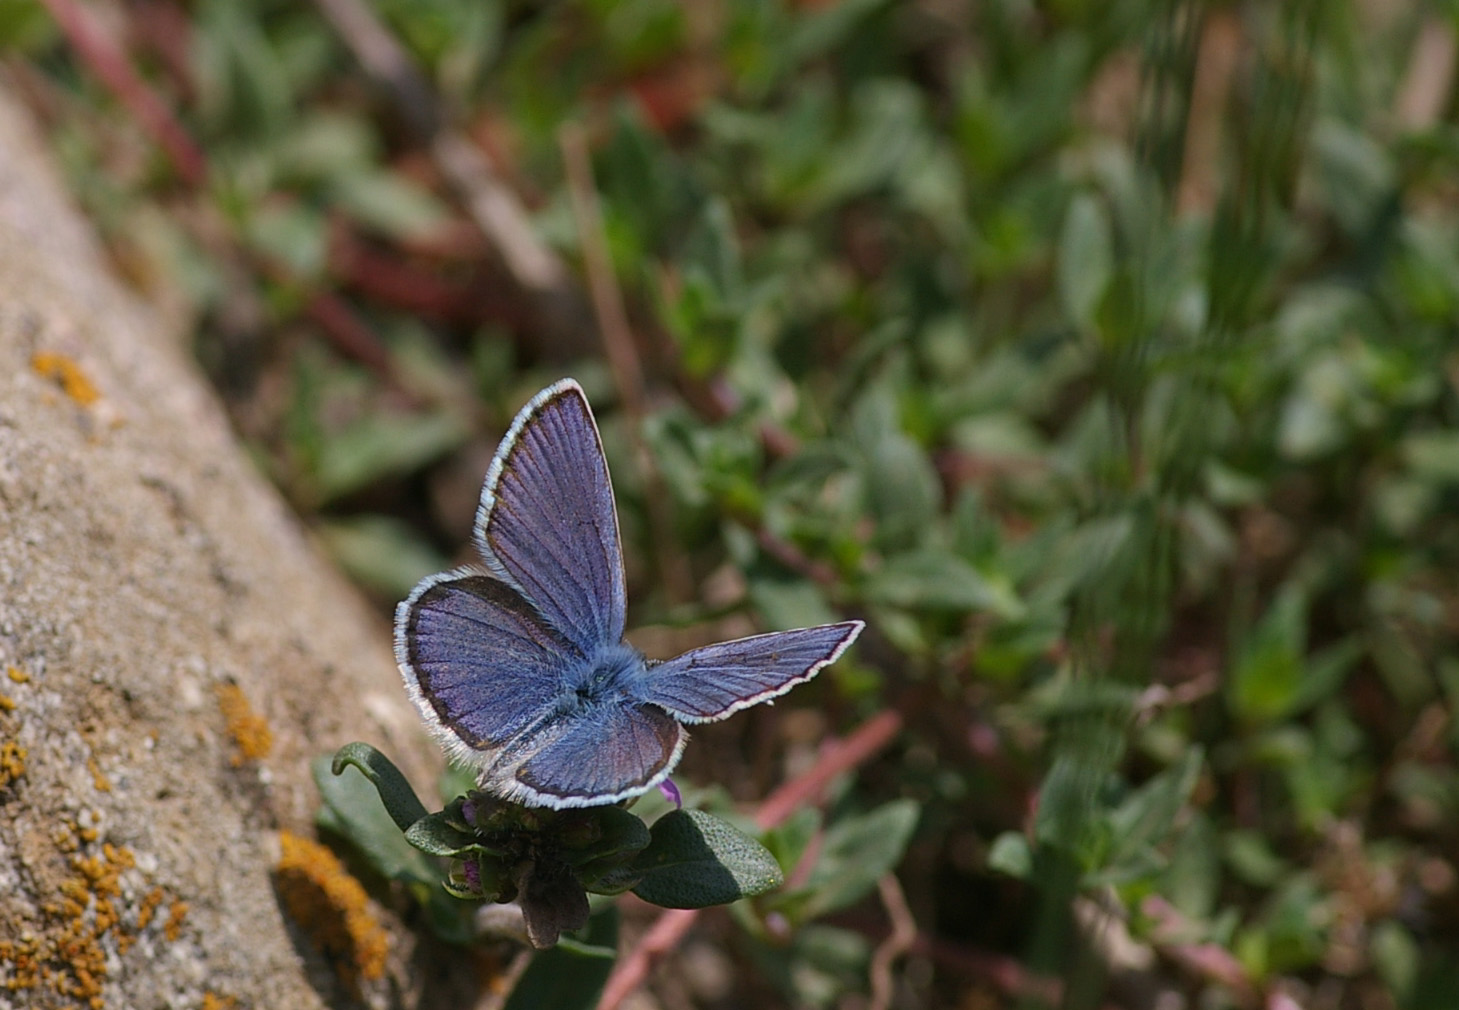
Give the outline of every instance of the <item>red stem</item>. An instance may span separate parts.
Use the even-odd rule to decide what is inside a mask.
[[[73,0],[41,0],[79,56],[137,119],[142,129],[166,154],[182,178],[193,187],[205,181],[207,170],[206,158],[168,108],[133,69],[123,50],[103,35],[81,4]]]
[[[763,830],[775,827],[804,803],[816,798],[835,777],[858,766],[890,743],[902,727],[903,719],[898,712],[885,711],[864,723],[844,739],[827,741],[813,767],[775,792],[762,803],[755,817],[756,824]],[[623,1001],[642,984],[658,956],[675,948],[697,917],[698,910],[668,910],[661,915],[632,951],[618,963],[608,981],[596,1010],[616,1010]]]
[[[777,826],[801,806],[816,799],[834,778],[860,765],[889,744],[902,727],[903,719],[898,711],[886,710],[868,720],[844,739],[826,741],[815,764],[804,773],[779,788],[762,803],[755,817],[756,824],[764,831]]]

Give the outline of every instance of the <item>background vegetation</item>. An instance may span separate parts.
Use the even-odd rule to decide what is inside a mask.
[[[679,777],[692,803],[749,810],[784,783],[809,783],[765,838],[791,878],[784,892],[699,919],[652,976],[657,1005],[1450,1008],[1459,978],[1459,729],[1459,582],[1459,241],[1453,4],[1082,0],[504,3],[481,0],[7,1],[0,4],[5,74],[45,122],[72,184],[128,279],[191,326],[197,351],[259,463],[386,614],[417,578],[463,557],[479,481],[504,426],[530,393],[566,373],[585,384],[605,430],[627,545],[634,638],[651,656],[748,631],[862,616],[870,626],[852,655],[782,703],[698,732]],[[621,961],[642,960],[646,908],[627,904]],[[592,1006],[602,964],[557,975],[586,980],[576,1002]]]

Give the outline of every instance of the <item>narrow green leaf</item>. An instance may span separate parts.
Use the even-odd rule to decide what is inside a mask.
[[[1129,796],[1112,814],[1111,823],[1114,846],[1108,861],[1112,865],[1136,857],[1146,850],[1164,840],[1171,830],[1175,819],[1195,788],[1204,760],[1203,750],[1197,746],[1188,750],[1180,762],[1156,776]]]
[[[331,189],[331,196],[357,220],[393,238],[407,240],[428,236],[449,219],[449,215],[439,200],[426,190],[398,174],[387,171],[362,170],[340,175]]]
[[[915,609],[989,612],[1011,620],[1022,616],[1024,607],[1010,586],[988,579],[965,560],[945,551],[915,550],[892,556],[883,567],[868,578],[864,590],[866,598],[873,602]]]
[[[394,517],[374,514],[366,514],[319,522],[316,530],[331,556],[357,581],[389,598],[401,598],[426,575],[449,567],[448,561],[412,526]]]
[[[827,831],[821,857],[795,910],[800,922],[854,905],[874,888],[878,879],[892,871],[901,860],[920,816],[920,806],[910,798],[891,801],[864,814],[837,820]]]
[[[386,416],[372,413],[350,427],[322,441],[314,477],[320,499],[328,501],[356,490],[384,476],[409,471],[430,462],[461,445],[469,435],[469,429],[459,417],[449,413]]]
[[[1111,228],[1108,214],[1097,198],[1089,194],[1080,194],[1071,202],[1060,238],[1057,281],[1065,313],[1076,326],[1087,332],[1094,328],[1098,308],[1110,283],[1113,259]]]
[[[337,750],[330,766],[334,776],[340,776],[349,765],[359,769],[378,791],[388,813],[402,832],[428,813],[414,792],[408,781],[395,765],[373,746],[360,742],[353,742]]]
[[[439,876],[438,869],[427,856],[407,842],[398,822],[387,811],[376,786],[360,775],[339,775],[333,771],[329,757],[319,757],[310,766],[325,804],[316,817],[320,825],[351,842],[381,874],[390,879],[402,879],[433,885]]]
[[[1400,1000],[1406,1000],[1412,993],[1424,962],[1424,953],[1412,934],[1405,926],[1394,920],[1379,922],[1373,929],[1370,942],[1370,950],[1374,966],[1389,988]]]
[[[783,873],[771,854],[760,843],[717,817],[698,810],[677,810],[662,817],[651,827],[652,841],[633,863],[633,870],[643,873],[643,879],[633,890],[641,899],[667,908],[699,908],[728,903],[767,892],[783,884]]]
[[[1249,637],[1239,655],[1229,681],[1229,701],[1236,716],[1247,724],[1261,724],[1279,718],[1290,711],[1302,689],[1307,632],[1307,602],[1302,588],[1291,583],[1282,589]]]

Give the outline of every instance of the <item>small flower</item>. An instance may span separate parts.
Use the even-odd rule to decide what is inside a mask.
[[[680,792],[672,780],[665,778],[657,787],[666,800],[673,803],[677,809],[682,809],[682,800]]]

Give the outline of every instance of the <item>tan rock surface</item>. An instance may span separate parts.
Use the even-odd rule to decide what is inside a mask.
[[[275,876],[281,829],[309,837],[317,799],[307,762],[354,738],[372,742],[396,758],[419,786],[433,781],[436,767],[390,657],[387,627],[316,553],[289,510],[239,451],[216,402],[172,335],[110,277],[94,240],[59,185],[32,124],[0,89],[0,784],[0,1008],[84,1005],[93,992],[109,1007],[218,1007],[301,1008],[354,1003],[328,963],[282,914]],[[416,1003],[422,956],[388,917],[392,977],[364,984],[365,1002],[377,1006]]]

